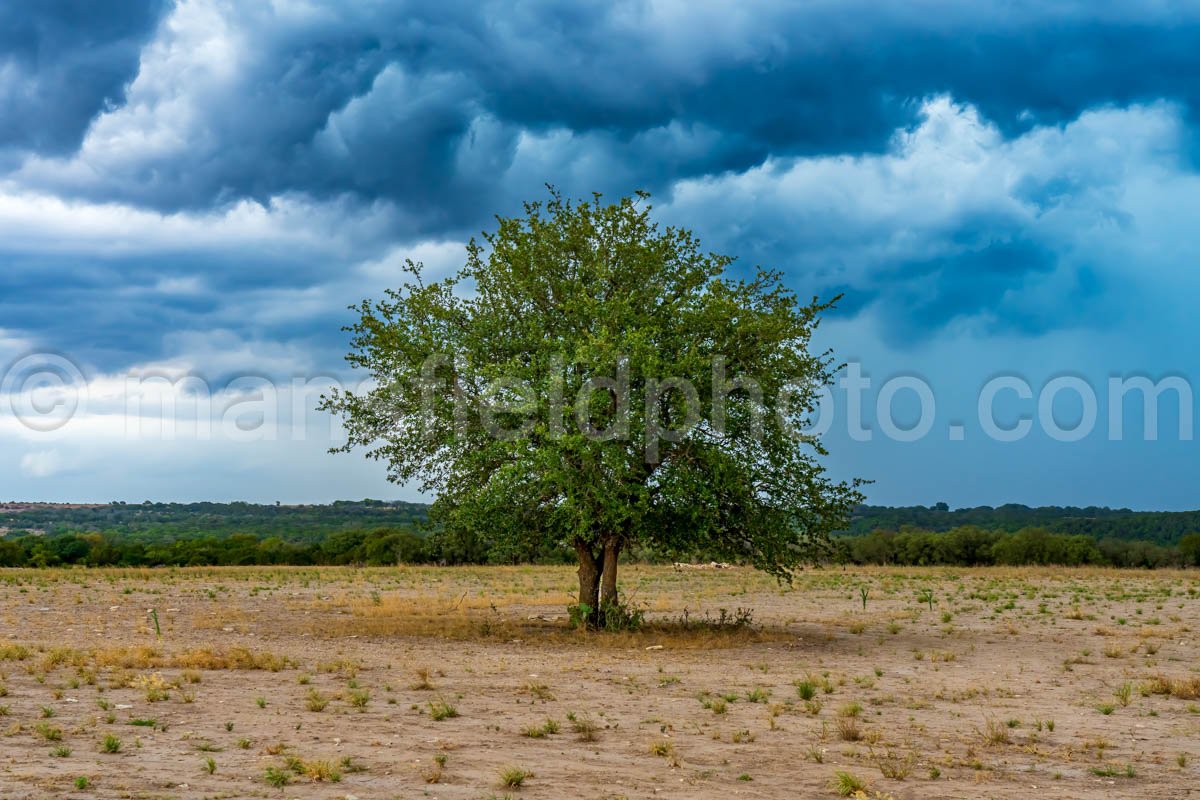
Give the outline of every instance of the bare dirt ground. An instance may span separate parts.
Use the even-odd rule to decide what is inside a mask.
[[[627,597],[648,610],[649,627],[635,634],[589,635],[566,631],[565,609],[575,577],[569,568],[500,568],[92,570],[0,572],[0,798],[219,798],[783,798],[852,795],[905,798],[1185,797],[1200,793],[1200,573],[1085,570],[837,569],[806,572],[790,590],[747,570],[676,572],[668,568],[628,568],[623,575]],[[753,626],[737,625],[739,607],[753,609]]]

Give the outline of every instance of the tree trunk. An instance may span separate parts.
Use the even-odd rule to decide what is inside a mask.
[[[590,545],[581,539],[575,539],[575,547],[579,560],[578,576],[579,580],[579,593],[578,602],[580,606],[587,606],[590,610],[588,617],[588,624],[594,626],[599,619],[599,610],[600,606],[599,593],[601,577],[601,567]]]
[[[619,604],[617,577],[619,557],[622,546],[622,539],[618,536],[611,536],[606,538],[599,552],[595,552],[590,544],[581,538],[575,540],[575,547],[579,561],[578,575],[579,579],[579,605],[588,607],[590,611],[585,622],[590,628],[602,627],[603,621],[602,609]]]
[[[621,547],[620,539],[613,537],[607,540],[604,546],[601,585],[599,601],[602,608],[618,604],[617,572],[619,555]]]

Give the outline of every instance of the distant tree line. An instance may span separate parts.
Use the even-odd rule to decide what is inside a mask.
[[[250,534],[200,536],[149,543],[122,534],[98,532],[10,536],[0,539],[0,567],[110,566],[299,565],[493,564],[542,563],[572,563],[575,554],[564,545],[522,550],[462,531],[413,527],[344,530],[330,533],[317,541],[291,543],[277,536],[260,537]],[[901,530],[835,537],[829,560],[834,563],[916,566],[937,565],[970,566],[995,565],[1094,565],[1140,568],[1200,566],[1200,534],[1186,534],[1175,547],[1108,537],[1098,541],[1085,535],[1054,533],[1038,527],[1009,532],[962,525],[949,531]],[[644,550],[631,553],[632,561],[669,561],[665,555]],[[712,561],[711,554],[690,553],[690,560]]]
[[[1200,534],[1192,533],[1182,536],[1176,546],[1162,545],[1149,541],[1106,537],[1098,540],[1083,534],[1058,533],[1039,527],[1024,528],[1014,532],[987,529],[976,526],[961,526],[945,531],[933,531],[908,528],[898,531],[877,530],[865,535],[846,535],[836,539],[834,560],[854,564],[935,565],[973,566],[978,565],[1094,565],[1141,568],[1200,566]]]
[[[11,535],[0,539],[0,567],[115,566],[361,565],[370,566],[431,563],[454,564],[567,563],[574,555],[566,547],[523,552],[497,547],[491,543],[441,530],[380,528],[347,530],[330,533],[316,541],[294,542],[276,536],[260,537],[248,533],[224,536],[196,536],[149,543],[124,534],[103,532]]]
[[[565,543],[548,543],[535,537],[489,536],[486,526],[451,526],[431,524],[425,505],[367,500],[320,506],[266,506],[246,504],[118,504],[88,508],[49,507],[0,515],[0,567],[100,566],[335,565],[573,563],[576,553]],[[1030,509],[1020,505],[954,511],[937,507],[888,508],[861,506],[848,531],[834,537],[828,560],[836,563],[898,565],[1097,565],[1140,568],[1200,566],[1200,513],[1056,508]],[[669,554],[637,548],[628,554],[633,561],[724,560],[703,551]],[[944,526],[945,521],[967,518],[978,522]],[[900,520],[934,521],[937,525],[923,527]]]
[[[877,530],[898,531],[908,529],[943,532],[962,527],[971,527],[1012,532],[1035,528],[1058,534],[1080,534],[1097,541],[1106,539],[1137,540],[1164,545],[1177,545],[1183,537],[1200,531],[1200,511],[1164,512],[1094,507],[1030,507],[1018,504],[951,509],[944,502],[931,506],[887,507],[862,505],[855,509],[846,533],[864,535]]]
[[[224,537],[235,534],[248,534],[260,538],[277,537],[288,542],[316,542],[337,531],[408,527],[428,520],[428,505],[419,503],[367,500],[341,501],[323,505],[298,505],[234,503],[136,503],[115,502],[104,505],[86,506],[46,505],[0,515],[0,530],[7,530],[10,535],[26,533],[52,534],[100,532],[152,544],[178,539]]]

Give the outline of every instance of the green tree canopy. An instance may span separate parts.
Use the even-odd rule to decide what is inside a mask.
[[[573,203],[552,191],[548,202],[526,204],[524,216],[498,219],[498,229],[467,245],[465,265],[451,277],[427,284],[421,265],[409,262],[412,282],[358,307],[349,362],[372,375],[370,390],[334,393],[322,405],[345,418],[349,449],[360,446],[387,464],[392,481],[414,482],[437,496],[431,514],[449,529],[481,529],[513,555],[549,541],[573,547],[579,558],[579,602],[595,623],[618,604],[616,573],[620,553],[634,543],[675,555],[699,550],[752,564],[781,578],[828,546],[829,537],[861,499],[856,483],[835,483],[823,471],[821,443],[803,435],[834,367],[829,353],[813,354],[808,346],[826,302],[801,303],[772,270],[739,281],[725,274],[732,258],[704,252],[691,231],[654,224],[645,194],[604,205],[599,197]]]

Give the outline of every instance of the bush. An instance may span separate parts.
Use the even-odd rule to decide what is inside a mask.
[[[618,601],[601,604],[598,614],[590,605],[582,603],[569,605],[567,609],[571,626],[577,628],[595,628],[611,632],[640,630],[644,624],[644,609]]]
[[[600,610],[600,624],[603,629],[610,632],[623,631],[634,631],[640,629],[644,624],[644,610],[635,606],[618,602],[602,603]]]

